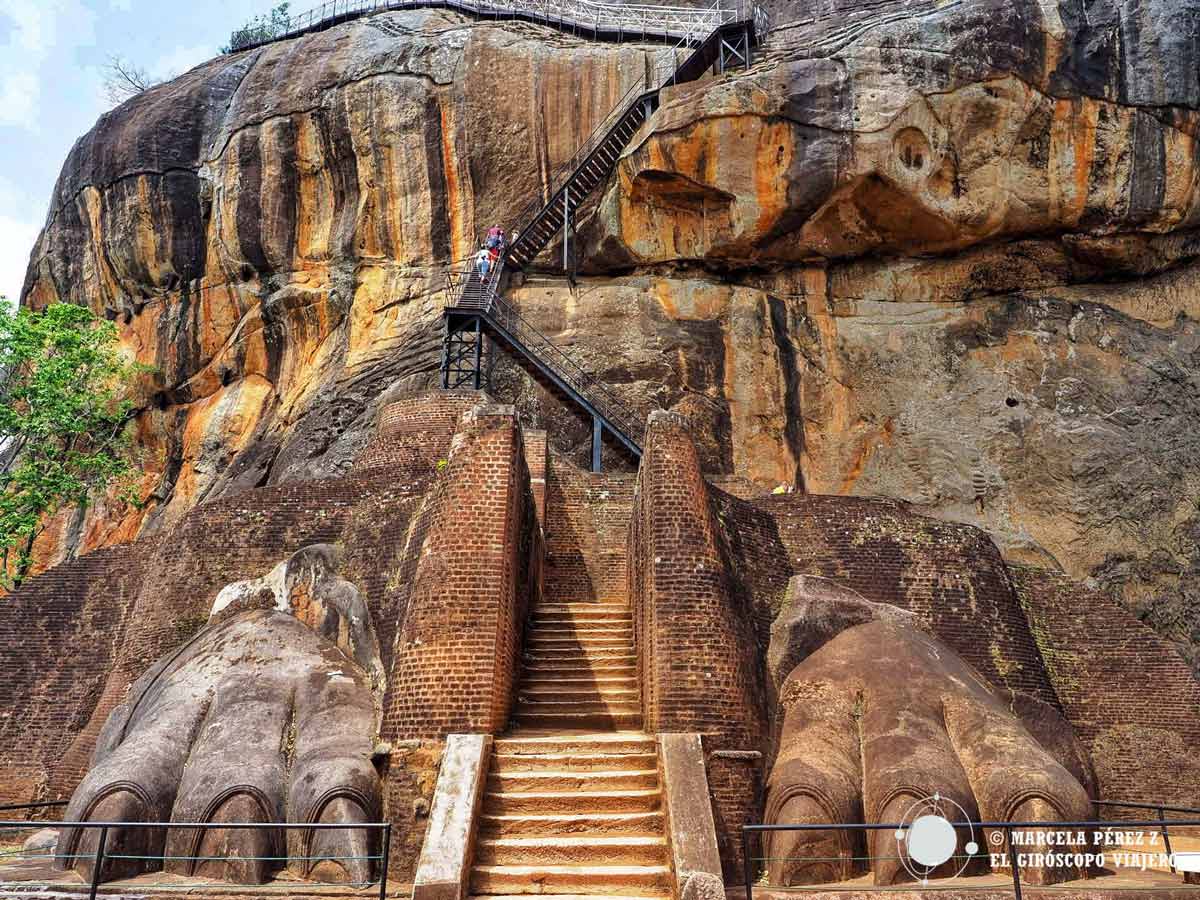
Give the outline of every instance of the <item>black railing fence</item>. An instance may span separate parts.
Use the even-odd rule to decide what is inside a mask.
[[[950,822],[956,832],[969,830],[983,838],[973,852],[957,855],[951,859],[980,859],[988,862],[992,854],[1001,854],[1011,875],[1014,897],[1022,899],[1022,862],[1018,848],[1029,841],[1014,842],[1014,833],[1064,832],[1077,831],[1085,835],[1127,832],[1131,829],[1145,829],[1161,834],[1171,873],[1177,872],[1168,842],[1168,825],[1178,828],[1200,828],[1200,817],[1166,820],[1161,813],[1159,818],[1146,821],[1132,820],[1050,821],[1028,822],[1006,821]],[[741,839],[744,868],[745,900],[753,900],[759,864],[789,860],[800,862],[836,861],[831,858],[753,856],[752,847],[754,837],[781,832],[880,832],[904,830],[909,825],[897,823],[830,823],[826,824],[755,824],[743,826]],[[1197,814],[1200,810],[1155,804],[1097,802],[1097,805]],[[818,884],[810,887],[785,887],[792,892],[810,890],[827,891],[832,887],[828,884]],[[869,855],[852,858],[861,862],[896,860],[901,857],[874,857]],[[763,889],[784,889],[783,886],[769,885]],[[848,860],[849,856],[838,856],[837,860]],[[943,879],[951,884],[954,879]]]
[[[4,866],[19,862],[36,862],[62,859],[91,861],[91,877],[88,889],[89,900],[96,900],[106,862],[119,860],[147,862],[175,860],[245,862],[258,861],[279,863],[281,868],[289,862],[347,862],[364,859],[374,864],[378,874],[378,895],[381,900],[386,900],[391,842],[391,823],[231,823],[139,822],[0,821],[0,836],[43,828],[92,830],[99,832],[94,853],[59,854],[54,850],[33,852],[21,850],[0,851],[0,885],[21,883],[6,880]],[[112,830],[135,829],[238,830],[260,830],[273,832],[295,830],[310,831],[377,831],[380,835],[380,853],[363,857],[325,855],[308,857],[285,856],[253,857],[173,856],[109,852],[109,837]],[[376,881],[342,885],[366,889]],[[38,804],[23,804],[5,810],[38,808]],[[173,889],[185,886],[172,882]]]
[[[293,14],[275,15],[256,28],[249,28],[235,34],[228,50],[234,53],[319,30],[353,19],[386,11],[427,8],[448,8],[485,19],[526,19],[575,33],[613,36],[621,40],[674,40],[700,30],[712,31],[729,23],[752,20],[763,34],[769,25],[764,11],[748,0],[721,0],[708,9],[673,5],[602,3],[591,0],[328,0],[318,6]]]
[[[502,253],[498,261],[484,277],[473,259],[464,266],[447,274],[447,288],[450,298],[450,308],[479,313],[506,338],[514,340],[541,359],[571,388],[583,396],[615,427],[640,447],[644,423],[607,384],[598,378],[543,334],[518,312],[502,295],[505,257]]]

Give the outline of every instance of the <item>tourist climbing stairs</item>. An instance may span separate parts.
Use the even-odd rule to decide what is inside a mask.
[[[547,575],[544,601],[534,610],[525,642],[524,670],[510,732],[495,740],[474,856],[471,890],[477,896],[542,894],[669,897],[672,879],[664,822],[656,741],[644,733],[631,612],[621,589],[624,579],[624,532],[632,499],[632,480],[627,476],[588,476],[560,461],[552,466],[547,498]]]
[[[752,49],[768,29],[760,9],[745,0],[718,0],[709,9],[591,4],[597,19],[629,17],[627,34],[630,39],[655,33],[675,42],[659,54],[647,78],[634,83],[581,147],[549,178],[549,198],[536,198],[517,218],[512,241],[498,266],[483,274],[472,259],[461,271],[448,275],[450,300],[445,310],[445,333],[441,378],[443,388],[484,387],[485,335],[508,347],[536,378],[547,382],[593,419],[592,469],[600,471],[603,437],[608,434],[637,460],[641,457],[640,419],[606,386],[520,316],[503,298],[503,270],[524,271],[561,231],[565,257],[569,253],[571,227],[579,207],[610,176],[626,147],[657,108],[664,87],[698,79],[712,66],[722,71],[731,64],[749,65]],[[647,15],[658,23],[649,28]]]

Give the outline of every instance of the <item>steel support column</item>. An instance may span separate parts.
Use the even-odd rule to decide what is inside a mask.
[[[444,339],[442,366],[442,388],[446,390],[457,389],[470,384],[477,390],[482,388],[483,354],[483,341],[482,318],[477,315],[453,315],[449,313],[445,316],[446,329]]]
[[[593,423],[592,454],[592,472],[596,473],[600,473],[602,469],[602,458],[603,424],[601,420],[598,416],[593,416]]]
[[[575,281],[574,253],[572,245],[573,221],[569,187],[563,190],[563,266],[564,272],[571,281]]]
[[[742,27],[731,34],[722,32],[719,38],[718,54],[716,63],[718,74],[724,73],[735,67],[749,68],[751,64],[750,32],[748,27]]]

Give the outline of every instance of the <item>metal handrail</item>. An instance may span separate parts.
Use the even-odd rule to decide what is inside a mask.
[[[763,29],[767,21],[754,0],[716,0],[706,9],[688,9],[685,26],[675,45],[660,52],[648,81],[634,82],[568,160],[558,166],[548,179],[549,188],[545,198],[533,198],[514,219],[519,225],[515,239],[486,279],[480,275],[472,258],[462,271],[447,273],[451,308],[477,312],[548,366],[562,382],[579,394],[625,439],[640,445],[644,423],[628,411],[622,399],[525,320],[499,293],[508,253],[526,239],[538,240],[534,233],[538,223],[561,203],[575,176],[644,98],[674,84],[682,68],[688,66],[726,24],[744,22]],[[586,0],[508,0],[512,3],[543,8],[573,4],[596,9],[618,9],[625,17],[644,14],[675,15],[680,7],[610,6]],[[697,48],[680,63],[678,56],[680,48]],[[621,27],[630,23],[626,17]],[[488,4],[497,8],[503,4]]]
[[[735,21],[748,21],[755,12],[746,9],[747,0],[725,0],[708,9],[666,5],[603,3],[592,0],[329,0],[321,5],[282,19],[283,26],[280,31],[261,40],[231,43],[230,49],[235,52],[298,36],[347,19],[393,10],[435,7],[447,7],[478,16],[493,18],[530,17],[559,28],[590,29],[595,33],[614,32],[621,36],[649,38],[676,38],[702,30],[709,32]]]
[[[615,428],[619,429],[628,439],[640,444],[642,426],[639,419],[627,410],[623,401],[602,382],[538,330],[501,296],[500,289],[504,273],[505,255],[501,256],[486,278],[482,278],[473,259],[460,269],[446,274],[452,309],[479,313],[514,340],[526,347],[553,369],[559,378],[586,399]]]
[[[338,823],[315,822],[311,823],[280,822],[266,823],[104,821],[64,821],[54,822],[0,821],[0,830],[27,830],[33,825],[63,829],[99,830],[95,855],[74,854],[75,858],[91,858],[93,862],[88,896],[90,900],[96,900],[99,891],[105,860],[112,858],[129,858],[158,859],[159,857],[130,857],[108,852],[107,842],[110,830],[121,829],[145,829],[252,830],[268,829],[277,830],[331,831],[336,830],[363,831],[379,831],[381,835],[380,855],[366,857],[380,862],[378,893],[380,900],[386,900],[389,871],[392,826],[391,822],[361,823],[348,822]]]
[[[706,31],[694,26],[682,35],[674,46],[658,51],[652,74],[639,83],[635,82],[616,103],[570,158],[558,166],[547,180],[550,188],[544,198],[531,200],[513,219],[520,225],[517,236],[528,235],[530,229],[555,206],[575,174],[644,96],[674,84],[678,71],[689,63],[696,53],[701,53],[715,32],[723,25],[738,21],[745,21],[743,7],[746,0],[737,0],[737,5],[729,10],[725,9],[726,0],[714,0],[712,6],[702,11],[706,16],[697,22],[703,23]],[[695,51],[679,62],[678,51],[694,47]],[[756,10],[756,5],[748,4]]]
[[[948,823],[956,829],[966,828],[1004,832],[1003,843],[990,843],[992,848],[1013,846],[1013,831],[1048,828],[1060,829],[1115,830],[1133,828],[1161,828],[1168,824],[1189,827],[1200,827],[1200,819],[1172,820],[1168,823],[1161,820],[1155,821],[974,821]],[[902,823],[805,823],[801,824],[759,824],[743,825],[741,829],[741,841],[745,894],[746,900],[754,900],[755,879],[753,865],[755,859],[750,852],[750,835],[775,832],[870,831],[898,831],[908,826]],[[1018,900],[1022,899],[1021,874],[1019,854],[1009,852],[1008,861],[1012,878],[1014,895]],[[1156,809],[1161,807],[1148,804],[1127,804]],[[1127,805],[1103,803],[1100,805]],[[986,846],[981,853],[989,852]]]
[[[497,295],[487,313],[492,322],[507,332],[554,368],[559,377],[588,401],[610,423],[636,444],[641,444],[642,428],[640,421],[627,411],[622,400],[605,384],[547,338],[518,313],[514,307]]]
[[[563,191],[574,174],[590,154],[596,150],[621,119],[630,111],[635,100],[648,90],[644,80],[633,84],[612,108],[605,118],[589,135],[568,161],[559,165],[549,177],[548,183],[554,187],[549,191],[548,199],[534,198],[514,217],[514,221],[524,224],[517,235],[526,234],[541,215]]]

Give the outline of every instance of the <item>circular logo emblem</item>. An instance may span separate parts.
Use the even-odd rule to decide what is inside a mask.
[[[906,810],[896,834],[900,859],[906,870],[915,880],[926,884],[934,871],[954,860],[958,860],[953,877],[957,877],[965,871],[972,858],[980,849],[965,809],[951,799],[935,794],[913,804]],[[968,839],[959,854],[958,834],[952,822],[967,823]]]

